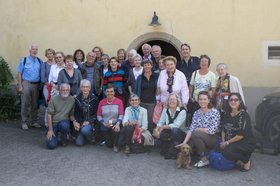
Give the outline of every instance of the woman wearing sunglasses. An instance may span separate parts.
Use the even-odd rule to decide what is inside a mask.
[[[222,149],[222,153],[225,158],[233,161],[237,161],[239,160],[244,163],[240,171],[246,172],[249,171],[251,164],[250,157],[255,148],[255,139],[252,132],[251,122],[242,98],[239,93],[230,93],[228,101],[228,106],[226,110],[226,114],[222,123],[222,141],[219,147]]]

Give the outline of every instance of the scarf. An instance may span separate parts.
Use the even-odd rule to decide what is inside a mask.
[[[138,123],[134,125],[135,128],[133,134],[133,140],[134,140],[139,144],[141,144],[141,131],[139,127]]]
[[[130,117],[130,121],[138,121],[139,117],[140,110],[139,106],[135,107],[132,107],[131,105],[131,109],[132,113]]]

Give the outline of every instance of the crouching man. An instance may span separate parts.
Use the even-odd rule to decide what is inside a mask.
[[[71,96],[69,96],[70,90],[70,85],[68,84],[62,83],[59,89],[59,95],[52,97],[48,105],[48,122],[47,143],[46,141],[48,149],[53,149],[57,147],[58,143],[58,134],[60,131],[61,135],[61,145],[63,146],[67,146],[67,134],[69,133],[70,129],[70,121],[74,121],[74,109],[75,99]]]

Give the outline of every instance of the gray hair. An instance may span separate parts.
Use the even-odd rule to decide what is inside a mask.
[[[227,64],[223,63],[218,63],[220,64],[217,64],[216,68],[222,68],[227,69]]]
[[[90,86],[89,87],[91,90],[91,82],[90,81],[86,79],[82,79],[80,82],[80,87],[84,85]]]
[[[132,54],[132,58],[133,58],[137,55],[137,51],[135,49],[131,49],[128,53],[128,54]]]
[[[59,87],[59,91],[63,88],[61,87],[66,87],[70,90],[71,87],[70,86],[68,83],[62,83]]]
[[[164,102],[164,107],[167,108],[169,108],[169,98],[174,95],[176,97],[177,101],[177,107],[180,107],[181,109],[182,105],[181,98],[175,93],[170,93],[167,99],[166,100],[165,104]]]
[[[31,44],[29,48],[29,52],[33,47],[36,47],[38,50],[38,45],[34,44]]]
[[[141,48],[142,48],[142,51],[146,45],[149,49],[150,51],[151,49],[151,45],[147,44],[146,42],[145,44],[143,44]]]
[[[141,55],[137,53],[133,59],[133,60],[140,59],[141,62],[142,60],[142,59]]]
[[[129,102],[130,102],[132,98],[136,98],[139,99],[140,102],[140,100],[139,96],[135,94],[131,94],[129,98]]]
[[[162,51],[162,50],[160,46],[158,45],[154,45],[153,44],[152,49],[155,48],[159,49],[161,53]]]

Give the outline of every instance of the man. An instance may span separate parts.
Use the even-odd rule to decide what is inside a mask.
[[[152,50],[151,45],[150,45],[146,43],[144,44],[143,44],[141,48],[142,48],[143,56],[143,61],[149,60],[154,61],[155,60],[153,56],[152,57],[151,52]]]
[[[67,146],[67,134],[69,133],[70,129],[70,121],[75,122],[74,112],[74,108],[75,100],[72,96],[68,96],[70,95],[70,85],[63,82],[59,88],[59,95],[52,97],[48,105],[48,122],[47,143],[46,141],[48,149],[53,149],[57,147],[58,143],[58,132],[62,133],[61,134],[61,145],[63,146]]]
[[[125,72],[126,78],[128,78],[130,69],[132,69],[134,66],[134,58],[137,54],[137,51],[135,49],[131,49],[128,53],[128,55],[126,56],[128,56],[127,60],[124,61],[121,65],[121,69]]]
[[[176,68],[181,71],[185,74],[187,81],[189,87],[190,83],[190,82],[192,75],[193,72],[199,69],[199,58],[194,56],[192,56],[190,55],[191,51],[191,49],[190,45],[186,44],[182,44],[181,47],[181,51],[182,57],[183,57],[181,61],[177,63]]]
[[[100,67],[99,67],[97,63],[95,63],[96,57],[96,53],[95,53],[91,51],[91,52],[88,53],[86,57],[86,62],[80,65],[79,69],[80,69],[82,75],[82,79],[86,79],[90,81],[91,83],[92,90],[91,90],[94,94],[98,96],[101,95],[102,90],[101,89],[101,83],[102,71]]]
[[[30,122],[30,127],[41,128],[41,127],[37,122],[38,118],[37,113],[38,115],[38,99],[40,79],[41,60],[40,59],[36,57],[38,53],[38,46],[34,44],[30,47],[29,51],[30,55],[21,59],[17,69],[18,75],[17,73],[18,85],[18,91],[21,95],[21,111],[22,129],[24,130],[28,130],[28,122]]]
[[[155,71],[159,69],[159,60],[161,59],[161,55],[162,51],[161,47],[157,45],[153,45],[151,50],[153,58],[152,61],[153,59],[153,71]]]

